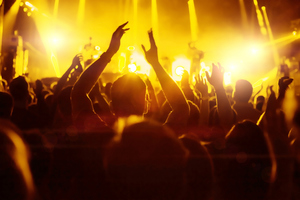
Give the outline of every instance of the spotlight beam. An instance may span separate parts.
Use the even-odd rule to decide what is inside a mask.
[[[79,0],[79,3],[77,17],[77,23],[78,25],[82,25],[83,21],[84,22],[85,6],[85,0]]]
[[[280,62],[279,56],[276,46],[274,42],[274,39],[272,31],[270,25],[265,6],[264,6],[260,9],[262,9],[264,18],[265,20],[268,32],[270,41],[272,45],[272,49],[274,58],[275,65],[278,66],[279,66]]]
[[[197,40],[198,30],[198,24],[196,12],[195,7],[194,0],[189,0],[188,3],[189,12],[190,18],[190,23],[191,35],[192,41],[196,41]]]
[[[152,26],[154,38],[156,39],[157,43],[159,43],[159,36],[158,31],[159,33],[158,26],[158,18],[157,5],[157,1],[155,0],[151,0],[151,12],[152,16],[151,14],[152,20]]]

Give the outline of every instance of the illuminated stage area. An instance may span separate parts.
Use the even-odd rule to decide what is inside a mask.
[[[119,73],[125,68],[130,71],[135,71],[149,75],[151,74],[151,68],[144,58],[141,45],[148,42],[147,31],[152,27],[162,63],[167,67],[175,80],[180,80],[181,76],[176,73],[177,67],[181,67],[189,72],[192,61],[198,51],[202,51],[201,65],[202,69],[211,70],[211,63],[220,62],[225,69],[227,78],[232,79],[227,83],[234,82],[241,77],[252,82],[265,78],[267,73],[283,64],[283,56],[290,60],[293,56],[299,61],[299,56],[293,49],[299,47],[299,35],[297,31],[299,24],[296,20],[300,17],[297,11],[300,7],[298,1],[270,1],[264,0],[258,1],[230,0],[222,2],[218,1],[190,0],[159,1],[153,0],[112,0],[108,1],[82,0],[73,1],[65,0],[48,0],[16,1],[10,0],[4,2],[3,56],[8,50],[10,45],[7,41],[12,37],[14,33],[21,37],[23,41],[25,64],[15,71],[20,75],[26,73],[33,80],[46,77],[60,77],[69,66],[74,56],[79,53],[83,54],[84,60],[92,60],[98,58],[107,48],[113,31],[116,25],[129,21],[129,30],[124,37],[119,51],[107,68],[105,72],[110,73]],[[294,27],[290,26],[294,19]]]
[[[0,187],[0,200],[108,200],[112,199],[125,200],[292,200],[300,199],[300,4],[299,0],[48,0],[0,0]]]

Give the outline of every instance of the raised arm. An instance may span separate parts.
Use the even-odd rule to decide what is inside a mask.
[[[118,27],[114,33],[113,33],[109,47],[107,51],[101,55],[99,59],[98,59],[87,68],[81,75],[75,84],[73,88],[71,96],[72,98],[72,113],[73,119],[76,118],[81,111],[90,111],[94,112],[93,110],[92,103],[88,95],[97,81],[101,73],[102,73],[106,66],[110,61],[112,57],[119,49],[120,45],[120,41],[124,33],[130,29],[124,28],[128,22],[126,22]]]
[[[197,93],[200,93],[199,103],[200,113],[200,124],[203,125],[208,125],[209,117],[209,102],[208,87],[206,81],[203,77],[198,74],[195,78],[196,83],[195,84],[195,89]]]
[[[80,61],[82,56],[79,54],[78,54],[73,58],[71,66],[67,69],[60,79],[58,80],[56,88],[54,92],[54,98],[55,100],[62,89],[63,89],[67,81],[70,74],[73,69],[75,70],[79,70],[82,71],[82,67]],[[76,66],[78,66],[78,68],[76,69]]]
[[[182,128],[186,125],[189,115],[189,107],[186,99],[182,91],[176,83],[170,76],[162,66],[159,62],[158,58],[157,47],[154,39],[152,29],[148,32],[150,43],[150,49],[147,51],[143,45],[142,46],[145,56],[147,60],[152,66],[155,72],[160,83],[165,96],[170,105],[172,110],[169,116],[166,121],[167,124],[173,127]]]
[[[230,129],[231,127],[234,123],[234,112],[231,107],[224,88],[223,83],[223,78],[224,72],[223,68],[219,63],[218,66],[214,64],[212,66],[212,73],[211,77],[206,71],[206,77],[209,82],[214,88],[216,93],[217,101],[217,108],[218,114],[220,121],[222,127],[223,125],[223,128]]]

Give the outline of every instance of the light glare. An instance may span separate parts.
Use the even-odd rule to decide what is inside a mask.
[[[182,66],[178,66],[175,71],[176,75],[181,76],[182,76],[184,72],[184,68]]]
[[[138,69],[137,68],[135,64],[130,64],[129,63],[128,68],[130,72],[134,72]]]

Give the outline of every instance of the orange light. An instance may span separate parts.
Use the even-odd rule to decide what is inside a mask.
[[[127,49],[130,51],[134,51],[135,49],[135,47],[133,46],[129,46]]]
[[[296,36],[297,35],[297,31],[293,31],[293,35]]]
[[[138,67],[134,64],[129,64],[128,67],[129,71],[132,72],[136,72],[137,68]]]

